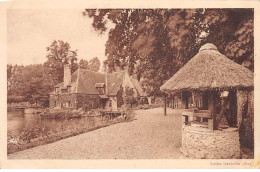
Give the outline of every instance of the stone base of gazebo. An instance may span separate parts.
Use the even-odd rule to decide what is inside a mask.
[[[181,151],[184,155],[184,156],[188,158],[201,159],[237,159],[241,158],[240,146],[239,139],[238,129],[236,128],[228,128],[221,130],[223,131],[219,130],[211,131],[206,128],[204,128],[196,126],[189,126],[183,125],[182,138],[182,142]]]

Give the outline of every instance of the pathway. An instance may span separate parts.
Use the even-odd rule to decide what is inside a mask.
[[[163,116],[163,108],[156,108],[158,109],[136,110],[135,121],[120,123],[86,133],[58,141],[54,143],[48,144],[7,155],[9,159],[170,159],[179,158],[181,155],[179,148],[181,145],[181,116],[179,112],[168,108],[168,116]]]

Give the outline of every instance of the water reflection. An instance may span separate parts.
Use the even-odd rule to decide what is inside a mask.
[[[59,128],[61,129],[65,127],[66,125],[66,128],[72,128],[79,125],[84,126],[88,126],[92,125],[94,119],[92,120],[86,118],[88,117],[77,118],[68,120],[48,119],[47,120],[41,119],[39,114],[25,114],[21,111],[11,111],[7,113],[7,122],[8,134],[20,133],[24,128],[30,128],[37,127],[44,128],[48,131],[49,130],[55,130]]]

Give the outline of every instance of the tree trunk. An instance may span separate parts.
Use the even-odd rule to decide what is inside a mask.
[[[167,110],[166,112],[167,104],[166,106],[167,102],[167,98],[165,93],[164,95],[164,116],[167,116]]]
[[[217,129],[216,120],[217,122],[216,115],[216,93],[217,92],[213,91],[212,90],[211,95],[213,105],[212,109],[213,119],[213,130],[216,130]]]
[[[237,101],[238,113],[237,117],[239,133],[240,140],[241,146],[245,147],[250,148],[253,150],[254,146],[254,130],[253,123],[254,125],[253,118],[254,113],[253,104],[253,98],[254,100],[253,94],[253,90],[252,92],[242,91],[238,91],[237,96]]]

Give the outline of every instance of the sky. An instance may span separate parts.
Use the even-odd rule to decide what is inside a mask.
[[[46,55],[47,54],[46,47],[50,46],[54,40],[62,40],[68,42],[70,45],[72,50],[78,50],[78,59],[85,59],[89,60],[95,57],[98,57],[102,63],[106,59],[105,54],[105,44],[108,38],[108,31],[104,34],[100,35],[92,28],[92,19],[82,15],[83,10],[77,9],[9,9],[7,13],[7,63],[10,64],[26,65],[43,63],[47,60]]]

